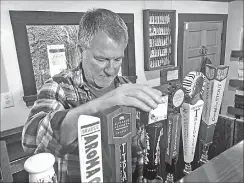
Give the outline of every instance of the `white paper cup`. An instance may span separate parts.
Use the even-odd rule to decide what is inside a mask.
[[[27,159],[24,164],[24,168],[29,174],[29,182],[34,183],[43,183],[41,182],[50,183],[57,183],[57,178],[53,166],[55,162],[55,158],[52,154],[48,153],[40,153],[32,156]]]

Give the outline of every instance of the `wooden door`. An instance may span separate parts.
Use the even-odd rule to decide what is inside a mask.
[[[223,22],[218,21],[220,22],[188,22],[184,23],[184,30],[183,51],[183,79],[189,71],[199,71],[200,66],[201,62],[201,55],[200,51],[203,45],[207,48],[207,56],[211,61],[214,64],[219,65],[220,63],[221,45],[221,38],[223,23]]]

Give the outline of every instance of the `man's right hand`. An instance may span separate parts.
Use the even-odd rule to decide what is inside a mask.
[[[156,89],[154,89],[148,86],[139,84],[124,84],[112,91],[104,95],[103,98],[108,102],[113,105],[119,105],[130,106],[134,107],[139,108],[144,111],[148,112],[152,109],[156,108],[158,104],[162,103],[162,92]]]
[[[77,138],[78,134],[77,123],[79,115],[92,115],[101,110],[112,107],[118,105],[130,106],[134,107],[139,108],[144,111],[148,112],[152,109],[156,109],[157,105],[161,103],[162,93],[158,90],[157,90],[145,85],[135,84],[124,84],[114,90],[107,93],[101,97],[90,101],[78,107],[72,109],[68,112],[61,125],[61,129],[60,142],[63,145],[67,145],[72,143]]]

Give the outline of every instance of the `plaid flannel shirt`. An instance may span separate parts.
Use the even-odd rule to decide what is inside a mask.
[[[78,67],[74,69],[65,71],[47,80],[38,93],[38,96],[30,112],[28,119],[24,126],[22,134],[22,144],[24,151],[34,154],[44,152],[49,152],[53,154],[56,160],[54,166],[56,174],[57,174],[58,182],[66,182],[73,180],[80,181],[80,166],[79,162],[78,139],[67,146],[62,146],[60,143],[60,127],[62,122],[69,110],[92,100],[91,93],[83,79],[83,71]],[[144,140],[138,137],[139,130],[138,133],[132,140],[132,166],[134,171],[137,161],[137,157],[136,152],[139,146],[138,139]],[[114,81],[116,87],[129,82],[127,79],[117,76]]]

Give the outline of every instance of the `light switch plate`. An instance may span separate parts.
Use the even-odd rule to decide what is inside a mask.
[[[14,106],[14,102],[12,94],[12,92],[4,92],[6,93],[1,93],[1,108],[6,108],[13,107]]]

